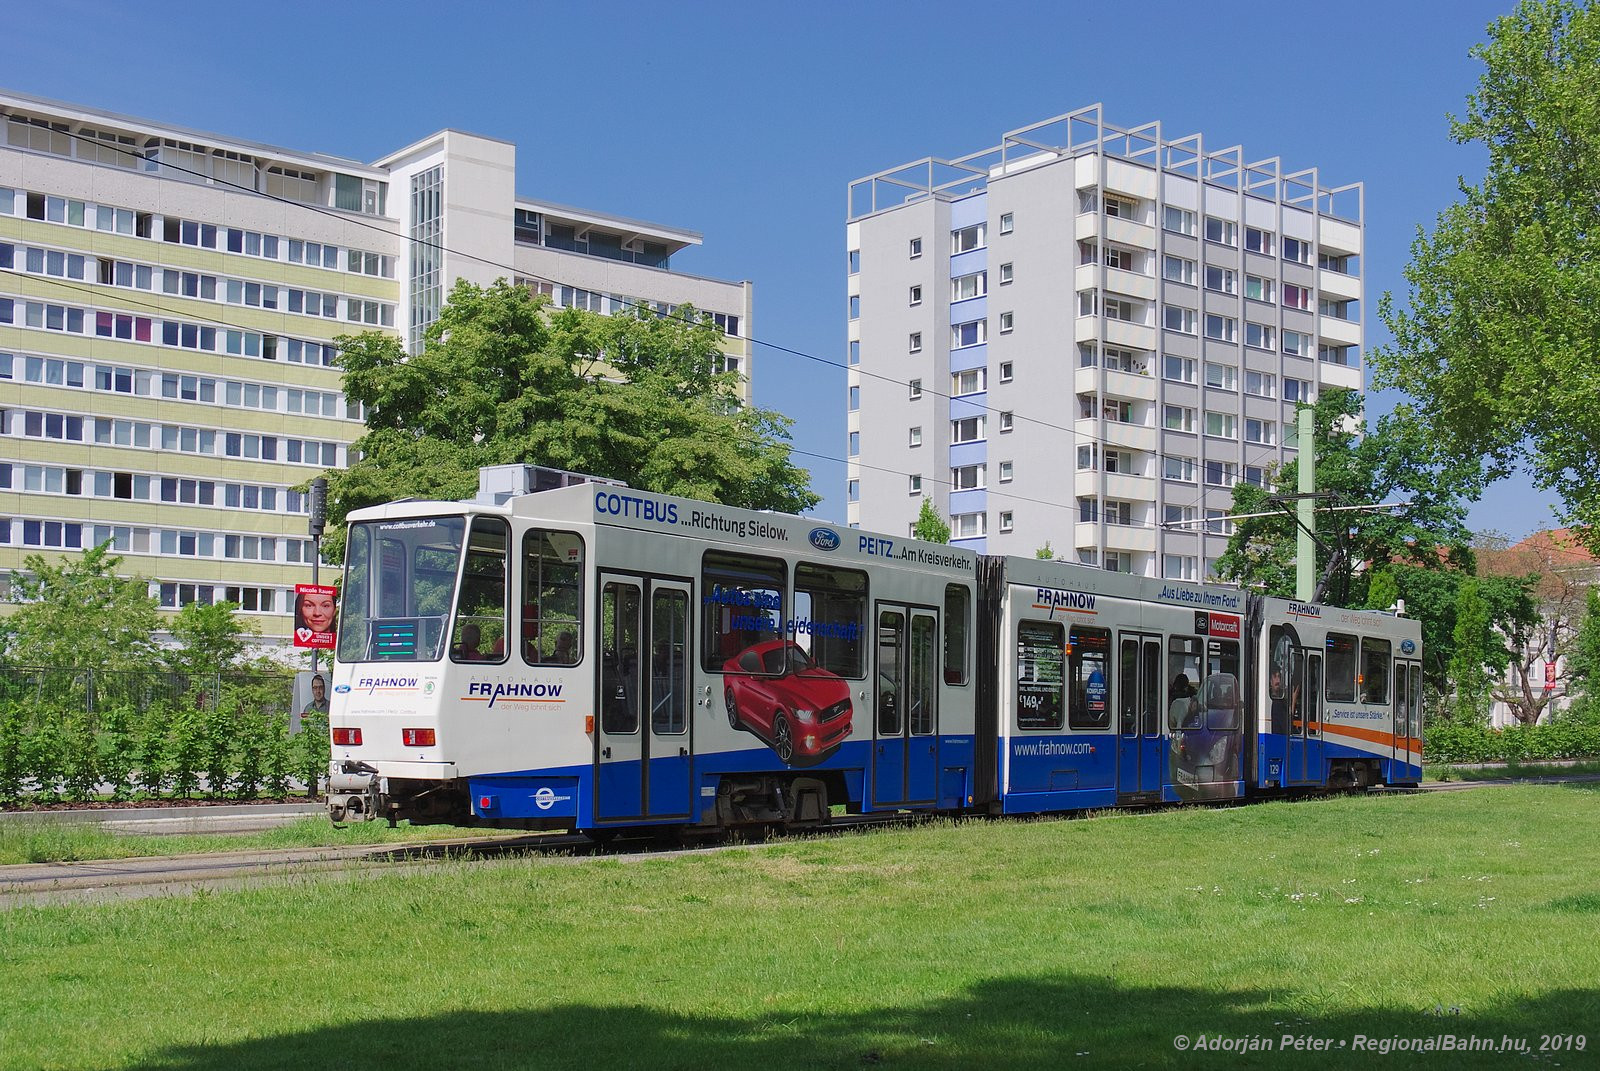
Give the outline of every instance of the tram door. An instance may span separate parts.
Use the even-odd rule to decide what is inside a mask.
[[[1412,751],[1420,752],[1420,690],[1421,676],[1420,663],[1397,660],[1394,664],[1394,694],[1392,715],[1394,744],[1393,758],[1396,766],[1413,764]],[[1403,771],[1396,770],[1396,774],[1403,777]]]
[[[602,573],[599,630],[599,716],[596,736],[595,813],[598,820],[687,817],[689,810],[690,741],[689,736],[689,617],[691,601],[687,583]]]
[[[879,806],[933,802],[936,790],[937,756],[937,703],[939,672],[938,617],[934,611],[908,607],[879,605],[877,627],[877,667],[875,689],[873,804]]]
[[[1290,691],[1290,717],[1287,740],[1287,784],[1322,783],[1323,777],[1321,706],[1323,695],[1323,655],[1319,652],[1306,652],[1301,662],[1301,679],[1298,686]]]
[[[1162,685],[1161,643],[1159,637],[1142,634],[1122,633],[1119,642],[1118,683],[1118,792],[1122,795],[1161,792],[1166,750],[1162,730]]]

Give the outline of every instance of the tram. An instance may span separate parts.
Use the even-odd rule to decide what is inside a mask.
[[[399,502],[351,513],[331,702],[330,816],[594,833],[641,826],[821,825],[837,812],[1028,813],[1283,794],[1420,781],[1420,624],[1402,617],[1250,596],[1232,588],[1120,574],[1067,563],[999,556],[593,482],[519,494],[485,492],[472,502]]]

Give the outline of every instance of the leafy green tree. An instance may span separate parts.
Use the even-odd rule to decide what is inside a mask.
[[[1466,577],[1458,589],[1455,626],[1453,632],[1454,650],[1449,667],[1453,714],[1457,720],[1473,723],[1484,721],[1489,713],[1489,674],[1484,665],[1489,656],[1488,639],[1490,628],[1489,604],[1483,598],[1476,578]]]
[[[1568,655],[1567,676],[1580,701],[1591,707],[1600,705],[1600,588],[1591,586],[1586,593],[1584,616]]]
[[[41,555],[28,555],[22,571],[13,575],[12,588],[17,611],[0,621],[0,649],[11,664],[61,668],[119,671],[148,668],[156,662],[153,636],[160,624],[155,599],[150,596],[148,580],[116,575],[124,559],[110,553],[108,542],[52,564]]]
[[[948,523],[941,515],[929,497],[924,496],[921,501],[918,517],[912,529],[913,537],[919,540],[935,543],[948,544],[951,537],[951,530]]]
[[[1560,495],[1568,518],[1586,525],[1581,535],[1591,549],[1600,550],[1600,322],[1600,76],[1600,6],[1564,0],[1524,0],[1513,13],[1491,23],[1488,41],[1473,50],[1485,67],[1463,117],[1450,121],[1450,137],[1458,144],[1483,146],[1489,160],[1480,183],[1461,182],[1461,199],[1440,213],[1430,234],[1420,231],[1412,246],[1406,307],[1385,294],[1379,310],[1395,341],[1370,353],[1376,386],[1396,388],[1419,400],[1415,420],[1446,456],[1496,479],[1525,464],[1537,484]]]
[[[1055,553],[1048,538],[1044,544],[1035,550],[1035,558],[1041,560],[1053,560],[1055,557]]]
[[[546,299],[502,280],[486,288],[459,281],[417,355],[408,355],[392,336],[371,332],[340,339],[346,394],[366,406],[368,430],[355,446],[362,456],[345,471],[329,473],[329,521],[338,522],[352,509],[408,496],[454,500],[475,494],[480,465],[533,462],[623,480],[634,487],[748,508],[800,512],[820,501],[809,487],[809,474],[789,460],[789,419],[771,411],[739,404],[737,373],[721,371],[720,331],[688,306],[665,318],[645,309],[609,317],[574,309],[551,311]],[[325,549],[342,557],[342,538],[331,523]]]
[[[235,667],[249,650],[252,640],[260,634],[256,623],[237,615],[237,604],[223,601],[208,605],[192,602],[185,605],[168,625],[177,646],[164,651],[164,656],[169,668],[194,680],[207,681],[207,687],[214,686],[214,677]]]
[[[1322,576],[1334,547],[1344,544],[1350,564],[1367,566],[1351,572],[1348,592],[1342,582],[1331,587],[1327,600],[1354,606],[1369,604],[1367,586],[1374,571],[1391,564],[1471,568],[1470,533],[1465,524],[1467,501],[1478,489],[1469,470],[1437,459],[1405,410],[1379,420],[1369,433],[1362,436],[1362,398],[1356,391],[1326,387],[1315,404],[1314,432],[1317,446],[1317,489],[1339,504],[1358,505],[1407,502],[1402,509],[1378,513],[1323,513],[1318,516],[1317,572]],[[1270,489],[1243,482],[1234,486],[1233,514],[1273,514],[1237,521],[1225,552],[1217,561],[1218,574],[1241,585],[1288,598],[1296,592],[1297,527],[1292,517],[1293,504],[1285,499],[1278,509],[1274,495],[1295,495],[1298,487],[1298,459],[1271,473]]]

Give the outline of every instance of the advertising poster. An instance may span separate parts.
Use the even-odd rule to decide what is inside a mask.
[[[334,649],[337,611],[337,587],[297,583],[295,587],[295,622],[293,642],[296,648]]]

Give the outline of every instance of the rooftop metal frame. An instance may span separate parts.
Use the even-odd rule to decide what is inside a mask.
[[[1129,129],[1106,123],[1103,103],[1097,103],[1005,133],[1000,145],[953,159],[929,156],[852,181],[847,188],[847,221],[853,221],[927,197],[951,200],[985,189],[989,182],[1020,167],[1090,154],[1103,154],[1166,172],[1187,175],[1205,183],[1359,225],[1364,221],[1364,184],[1359,182],[1335,187],[1323,187],[1317,167],[1286,173],[1278,156],[1247,163],[1242,145],[1209,151],[1200,132],[1168,140],[1159,120]]]

